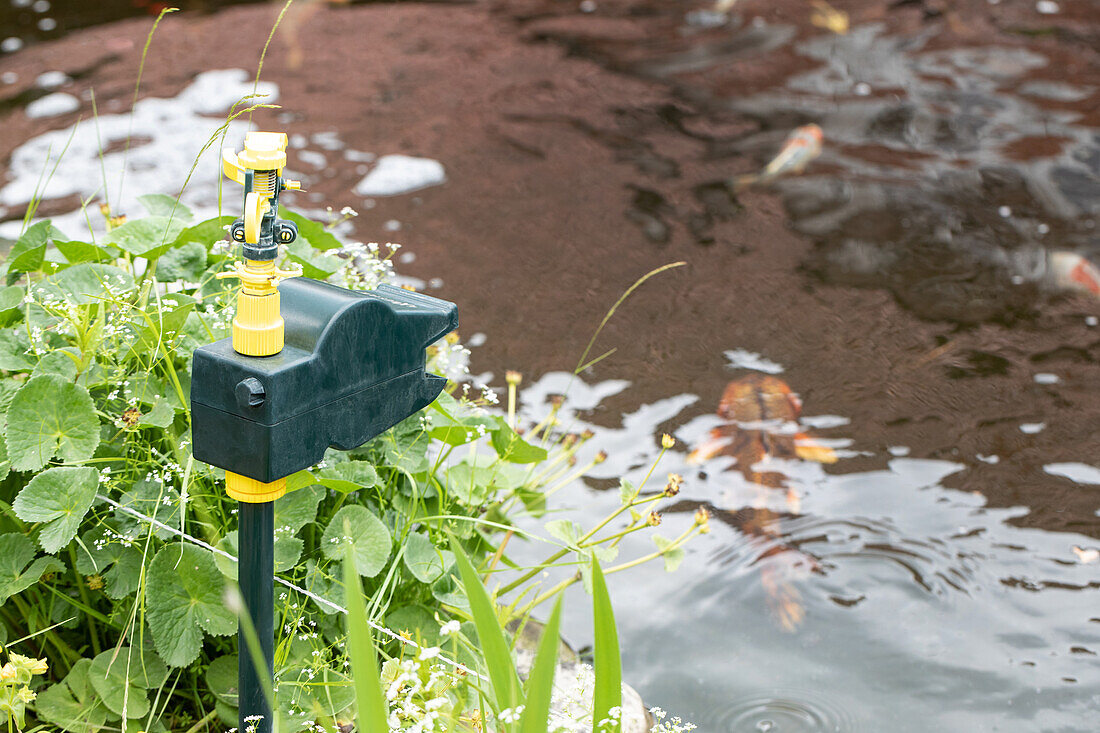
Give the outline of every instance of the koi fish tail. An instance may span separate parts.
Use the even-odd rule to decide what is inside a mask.
[[[769,607],[776,621],[783,630],[789,633],[795,632],[805,619],[806,612],[799,592],[794,585],[782,577],[780,571],[772,567],[764,567],[761,572],[761,581]]]

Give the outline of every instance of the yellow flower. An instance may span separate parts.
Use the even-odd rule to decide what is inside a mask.
[[[35,700],[36,696],[36,693],[27,687],[22,687],[17,694],[18,698],[24,703],[29,703]]]
[[[663,449],[671,449],[675,444],[675,439],[669,434],[666,433],[662,435],[661,442]]]
[[[661,517],[656,511],[652,511],[648,514],[646,522],[648,526],[655,527],[661,524]]]
[[[18,671],[15,666],[10,661],[0,668],[0,683],[7,683],[15,680],[18,674]]]
[[[695,511],[694,520],[695,525],[699,526],[701,533],[705,534],[709,532],[709,519],[710,515],[706,508],[700,507]]]
[[[522,380],[522,375],[520,372],[512,370],[507,370],[505,376],[507,384],[512,385],[517,385],[521,384]]]
[[[47,658],[37,659],[20,655],[16,653],[9,653],[10,663],[14,664],[16,667],[20,667],[34,674],[45,674],[48,670]]]

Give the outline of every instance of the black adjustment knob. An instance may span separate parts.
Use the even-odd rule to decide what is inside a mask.
[[[277,241],[282,244],[290,244],[296,240],[298,233],[297,227],[293,222],[285,220],[276,220],[275,230]]]
[[[249,377],[238,383],[235,388],[235,395],[239,406],[243,408],[256,408],[262,405],[264,402],[266,394],[264,386],[259,380],[253,377]]]
[[[245,229],[243,220],[237,220],[230,226],[230,235],[233,240],[239,243],[243,243],[245,240]]]

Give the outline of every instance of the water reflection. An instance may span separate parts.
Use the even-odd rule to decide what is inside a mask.
[[[689,557],[678,573],[642,572],[612,577],[629,679],[651,704],[664,705],[712,731],[834,731],[1093,730],[1100,686],[1100,614],[1096,613],[1097,565],[1087,561],[1091,540],[1083,535],[1017,528],[1008,523],[1027,509],[990,509],[980,494],[944,488],[943,479],[966,469],[965,463],[888,456],[883,469],[845,473],[844,459],[831,466],[797,457],[770,458],[746,473],[733,455],[718,453],[698,466],[689,461],[687,448],[667,454],[658,471],[683,474],[682,504],[664,520],[675,533],[700,503],[715,511],[714,531],[688,547]],[[615,476],[639,482],[660,449],[656,434],[672,429],[683,447],[703,445],[729,421],[716,414],[686,415],[695,398],[685,394],[640,407],[617,421],[600,411],[600,402],[627,389],[626,382],[587,383],[552,373],[523,391],[522,416],[543,416],[553,394],[568,394],[560,413],[566,429],[596,431],[583,452],[608,451],[608,461],[594,468],[589,481],[564,491],[562,498],[595,517],[617,504],[617,492],[597,490]],[[782,579],[796,595],[803,614],[793,626],[776,614],[776,589],[767,577]],[[814,424],[815,437],[844,440],[844,418],[803,416],[790,433]],[[649,539],[632,535],[623,556],[647,550]],[[573,618],[566,632],[584,640],[585,619]],[[752,480],[781,474],[785,492]],[[798,496],[799,507],[791,508],[788,491]],[[746,381],[764,384],[763,374]]]
[[[971,323],[1029,315],[1048,296],[1072,288],[1080,280],[1062,275],[1068,257],[1091,269],[1078,255],[1100,257],[1095,218],[1100,209],[1100,135],[1083,123],[1074,103],[1090,98],[1093,90],[1027,77],[1049,65],[1046,57],[1024,48],[962,48],[926,51],[932,32],[904,37],[887,36],[881,24],[858,26],[845,36],[820,36],[797,45],[796,52],[819,62],[817,68],[789,79],[785,88],[730,102],[737,109],[762,121],[813,119],[823,128],[826,142],[821,168],[815,175],[779,182],[796,228],[814,238],[817,245],[807,264],[810,271],[830,282],[889,288],[902,304],[924,317]],[[763,144],[750,138],[740,145],[748,149]],[[1100,291],[1095,281],[1087,290]]]

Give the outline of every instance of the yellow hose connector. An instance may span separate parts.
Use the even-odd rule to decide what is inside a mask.
[[[216,275],[219,279],[235,277],[243,281],[237,300],[237,312],[233,322],[232,342],[234,350],[243,355],[260,357],[278,354],[284,346],[284,321],[280,314],[280,298],[277,286],[281,280],[301,275],[301,269],[289,270],[278,269],[273,261],[246,260],[244,264],[234,263],[233,269]]]

